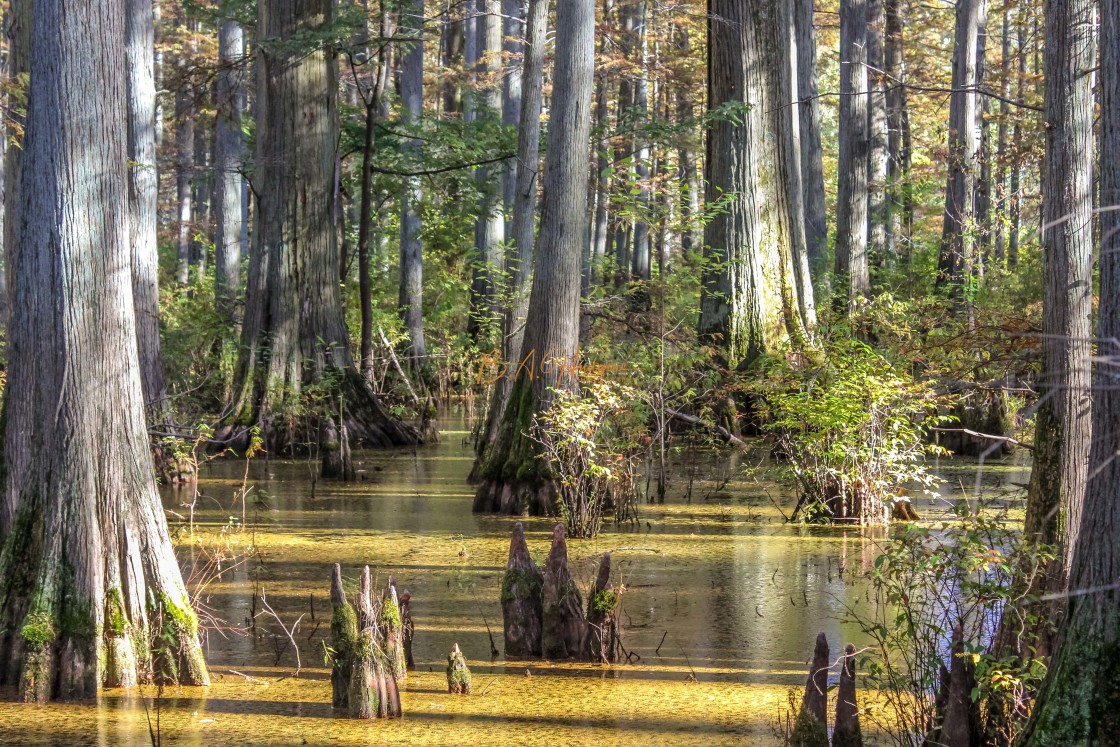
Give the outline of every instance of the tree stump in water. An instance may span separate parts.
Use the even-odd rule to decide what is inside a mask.
[[[830,665],[829,656],[829,646],[824,632],[817,635],[812,663],[806,683],[804,695],[791,738],[791,744],[800,747],[828,747],[827,723],[828,675]]]
[[[407,669],[414,669],[415,665],[412,648],[414,631],[410,608],[410,604],[411,594],[407,589],[402,592],[400,599],[400,613],[402,624],[403,642],[406,664]]]
[[[507,566],[502,585],[502,605],[505,654],[507,658],[538,657],[542,652],[542,606],[544,577],[528,551],[522,523],[516,522],[512,535]]]
[[[328,416],[323,423],[320,436],[321,466],[321,477],[328,479],[339,479],[347,481],[355,480],[355,475],[346,425],[337,426],[333,417]]]
[[[862,736],[856,697],[855,668],[855,649],[850,643],[845,650],[845,654],[841,659],[841,670],[839,683],[835,722],[832,743],[833,747],[862,747]]]
[[[342,581],[340,565],[335,564],[332,572],[331,595],[333,609],[332,624],[332,704],[336,709],[343,710],[352,718],[366,719],[398,717],[401,713],[399,693],[381,645],[382,641],[377,625],[380,610],[374,606],[368,565],[364,568],[356,601],[357,610],[347,601]]]
[[[448,690],[450,694],[470,695],[471,691],[471,674],[464,657],[456,642],[448,658],[447,673]]]
[[[603,663],[614,663],[619,642],[617,614],[619,595],[610,584],[611,560],[610,553],[606,553],[601,560],[596,581],[589,599],[587,613],[587,623],[583,658],[588,661],[595,661]]]
[[[390,576],[385,590],[382,596],[379,618],[379,629],[383,642],[383,648],[390,673],[398,685],[404,682],[407,676],[407,661],[404,643],[404,625],[394,579]]]
[[[578,588],[572,579],[569,571],[564,527],[558,523],[554,529],[552,546],[546,564],[544,575],[542,609],[542,655],[550,659],[570,659],[578,657],[581,653],[586,624],[582,601]]]
[[[940,731],[939,743],[945,747],[973,747],[981,743],[982,725],[978,704],[971,699],[972,691],[976,687],[975,666],[971,657],[965,650],[961,628],[957,626],[954,630],[953,637],[952,660],[950,664],[948,692],[945,702],[944,717]]]

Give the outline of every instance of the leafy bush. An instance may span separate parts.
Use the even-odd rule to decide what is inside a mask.
[[[1054,558],[1053,548],[1025,542],[1021,532],[1008,526],[1002,514],[973,512],[962,501],[952,517],[935,526],[908,524],[887,544],[867,574],[872,588],[871,612],[861,614],[855,607],[848,611],[875,642],[860,664],[866,685],[876,689],[889,714],[883,729],[897,744],[914,745],[938,728],[937,696],[945,670],[951,669],[953,632],[958,629],[965,655],[973,660],[976,682],[971,695],[988,727],[1003,733],[990,735],[1010,745],[1026,717],[1029,695],[1037,690],[1045,674],[1044,661],[1033,654],[1044,623],[1038,619],[1037,609],[1026,591]],[[990,644],[998,634],[1001,640],[1015,640],[1028,655],[997,656]]]
[[[547,460],[559,484],[558,506],[569,536],[587,538],[598,534],[605,510],[611,506],[627,505],[633,500],[639,447],[632,435],[634,431],[631,415],[636,393],[631,388],[613,381],[598,381],[585,385],[580,394],[555,389],[551,406],[536,418],[530,435],[542,446],[541,458]]]
[[[939,399],[930,383],[918,381],[863,342],[847,338],[824,341],[820,349],[766,360],[758,391],[764,432],[772,439],[783,470],[801,491],[795,515],[808,520],[836,520],[872,523],[888,520],[890,511],[908,500],[902,493],[910,483],[930,489],[937,479],[924,468],[924,456],[944,450],[926,443],[927,428],[946,419],[935,414]]]

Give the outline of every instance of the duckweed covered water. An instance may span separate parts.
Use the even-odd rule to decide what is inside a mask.
[[[569,540],[572,572],[586,594],[601,552],[611,550],[623,593],[623,642],[633,663],[610,666],[491,659],[491,638],[501,650],[500,586],[513,518],[471,514],[472,489],[464,482],[473,458],[464,430],[448,430],[437,447],[359,455],[363,480],[350,484],[314,482],[315,465],[300,461],[257,461],[249,467],[250,492],[244,504],[233,501],[246,465],[232,460],[211,463],[204,471],[193,512],[196,534],[190,532],[192,490],[164,492],[182,551],[196,558],[195,581],[223,533],[232,551],[256,550],[206,589],[205,606],[222,628],[207,633],[207,657],[216,681],[208,688],[104,692],[98,703],[33,706],[0,701],[0,740],[5,744],[68,745],[149,745],[157,708],[163,745],[431,745],[772,744],[777,718],[787,710],[791,688],[802,688],[815,634],[824,630],[836,656],[844,644],[866,642],[845,609],[870,604],[858,574],[874,559],[884,531],[791,526],[781,520],[793,503],[774,486],[715,481],[710,477],[736,469],[723,458],[677,465],[668,504],[640,507],[640,525],[625,531],[607,530],[595,541]],[[403,720],[362,722],[333,717],[324,646],[329,637],[329,572],[338,561],[353,585],[363,563],[412,592],[416,664],[402,693]],[[1013,503],[1027,465],[986,465],[980,487]],[[457,641],[474,672],[474,695],[448,696],[443,666]],[[975,489],[976,465],[958,461],[945,467],[946,491]],[[525,529],[531,552],[543,562],[553,522],[528,519]],[[287,636],[260,603],[261,595],[289,629],[295,621],[301,671]],[[695,481],[687,503],[689,472],[708,478]],[[937,511],[938,505],[919,500],[919,510]],[[255,612],[256,628],[245,630]]]

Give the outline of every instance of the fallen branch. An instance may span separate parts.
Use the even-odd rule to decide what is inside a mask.
[[[707,420],[675,410],[668,410],[667,415],[671,418],[690,425],[701,427],[716,434],[726,443],[730,443],[742,448],[747,448],[748,444],[724,427]]]
[[[978,438],[990,440],[1010,443],[1030,451],[1034,451],[1034,445],[1026,444],[1014,438],[981,433],[967,428],[935,428],[930,429],[937,432],[952,432],[961,433]]]

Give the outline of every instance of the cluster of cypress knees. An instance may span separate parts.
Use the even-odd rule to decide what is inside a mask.
[[[521,522],[514,526],[507,567],[502,586],[504,638],[507,659],[538,657],[614,662],[621,647],[616,614],[620,595],[610,583],[611,557],[604,553],[585,613],[580,592],[569,572],[564,526],[554,527],[552,546],[542,573],[529,554]],[[363,568],[354,605],[347,599],[339,563],[334,565],[331,584],[332,618],[331,675],[333,708],[355,719],[394,718],[401,715],[400,688],[414,664],[412,653],[413,629],[408,590],[399,595],[392,575],[379,597],[373,593],[370,567]],[[448,691],[453,694],[471,694],[471,674],[457,642],[448,657],[447,672]]]

